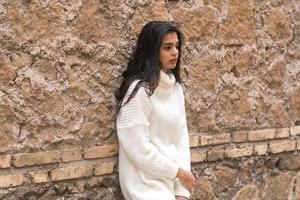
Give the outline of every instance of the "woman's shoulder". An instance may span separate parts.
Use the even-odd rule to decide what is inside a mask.
[[[184,88],[185,90],[184,85],[183,83],[178,83],[177,81],[175,88],[176,86],[176,92],[177,90],[176,95],[178,95],[178,97],[183,103],[185,98],[184,95]]]
[[[144,83],[141,83],[140,85],[141,80],[139,79],[137,79],[133,81],[130,85],[128,89],[129,92],[132,92],[137,85],[140,84],[139,89],[138,87],[138,91],[145,90],[146,88]]]
[[[128,89],[129,92],[131,90],[132,91],[141,80],[139,79],[137,79],[133,81],[130,85]]]
[[[183,94],[184,90],[184,88],[183,83],[176,82],[175,87],[179,92]]]
[[[140,85],[138,87],[136,91],[134,97],[135,95],[138,99],[139,97],[148,98],[149,96],[147,90],[147,88],[145,84],[143,83],[140,84],[140,79],[137,79],[133,81],[130,85],[127,91],[126,96],[132,95],[131,94],[137,86],[139,83]]]

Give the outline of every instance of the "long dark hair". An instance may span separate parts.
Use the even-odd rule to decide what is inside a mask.
[[[123,80],[119,88],[115,93],[115,96],[117,100],[117,117],[120,110],[125,96],[128,89],[132,82],[138,79],[139,80],[135,87],[129,96],[127,100],[123,105],[129,102],[131,98],[133,98],[140,86],[143,85],[147,90],[148,95],[151,96],[158,85],[160,78],[160,68],[159,53],[162,42],[165,34],[176,32],[178,37],[179,42],[178,49],[179,52],[178,57],[178,61],[175,68],[171,70],[175,77],[176,82],[181,83],[180,74],[180,61],[183,38],[182,34],[179,29],[176,25],[170,22],[162,21],[151,21],[144,26],[141,32],[138,37],[137,43],[133,52],[130,58],[126,70],[122,74]]]

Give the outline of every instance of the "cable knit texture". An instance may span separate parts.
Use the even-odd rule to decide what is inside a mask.
[[[120,146],[119,151],[119,178],[122,192],[126,200],[175,200],[176,195],[184,196],[189,198],[190,192],[184,187],[176,176],[179,166],[190,171],[190,159],[189,142],[184,103],[183,91],[181,85],[175,81],[175,76],[171,73],[167,74],[161,70],[160,75],[160,81],[158,86],[149,98],[145,88],[141,86],[134,97],[126,104],[121,108],[120,113],[116,121],[117,131]],[[124,103],[131,93],[139,80],[135,80],[130,86],[124,99]]]

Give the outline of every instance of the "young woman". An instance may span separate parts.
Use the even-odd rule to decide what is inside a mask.
[[[191,189],[195,183],[195,179],[193,175],[190,171],[190,159],[189,142],[184,103],[183,91],[181,86],[180,73],[180,61],[182,42],[182,34],[176,26],[169,22],[159,21],[153,21],[146,24],[143,28],[140,34],[133,54],[129,61],[126,70],[122,73],[123,81],[116,93],[117,103],[117,117],[116,124],[120,147],[119,148],[119,179],[122,192],[126,200],[185,200],[189,198]]]

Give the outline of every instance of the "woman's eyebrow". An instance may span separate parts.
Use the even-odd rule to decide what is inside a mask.
[[[163,45],[172,45],[175,43],[171,42],[167,42],[165,43],[161,44]],[[178,44],[179,43],[178,40],[175,44]]]

